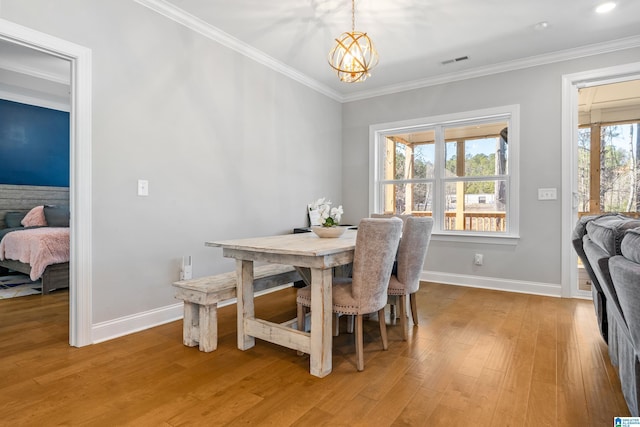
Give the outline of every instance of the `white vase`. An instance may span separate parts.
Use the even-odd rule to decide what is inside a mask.
[[[346,231],[346,227],[334,226],[330,227],[316,226],[312,226],[311,229],[318,237],[325,238],[338,238]]]

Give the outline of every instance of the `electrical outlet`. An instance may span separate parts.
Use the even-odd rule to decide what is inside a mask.
[[[557,189],[555,188],[538,188],[538,200],[556,200],[557,198]]]
[[[180,273],[180,280],[188,280],[192,279],[192,260],[191,256],[185,256],[182,260],[182,265]]]
[[[483,254],[475,254],[474,259],[474,264],[478,266],[484,265],[483,264]]]

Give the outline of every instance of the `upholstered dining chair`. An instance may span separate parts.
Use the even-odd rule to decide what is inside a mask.
[[[414,324],[418,325],[416,294],[419,288],[419,281],[431,236],[433,225],[433,219],[429,217],[411,217],[406,220],[403,230],[402,238],[398,247],[397,260],[397,271],[391,276],[387,293],[399,308],[399,312],[404,340],[408,340],[408,319],[406,311],[406,300],[408,295]],[[395,310],[391,310],[392,316],[395,316]]]
[[[332,289],[332,307],[334,314],[355,315],[355,333],[357,364],[358,371],[362,371],[364,367],[363,344],[363,315],[378,312],[380,330],[384,351],[388,346],[384,309],[388,300],[387,290],[394,260],[397,251],[402,230],[402,222],[399,218],[379,219],[365,218],[359,223],[355,246],[352,277],[334,277]],[[297,312],[299,329],[304,330],[306,310],[311,304],[311,294],[310,285],[297,290]]]
[[[371,213],[370,217],[373,218],[390,218],[394,217],[399,218],[403,221],[403,228],[406,223],[407,219],[411,217],[411,215],[409,214],[389,214]]]

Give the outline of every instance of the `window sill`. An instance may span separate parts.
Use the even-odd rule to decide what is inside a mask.
[[[439,234],[434,232],[431,237],[431,240],[438,241],[483,244],[506,245],[517,245],[520,237],[517,235],[507,235],[505,234],[501,235],[481,233],[441,233]]]

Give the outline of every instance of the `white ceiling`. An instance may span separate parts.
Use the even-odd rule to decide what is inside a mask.
[[[256,56],[264,62],[273,61],[277,70],[282,65],[294,75],[300,74],[301,80],[338,99],[346,100],[421,86],[454,79],[554,61],[633,46],[640,46],[640,0],[617,0],[617,7],[608,14],[596,14],[595,8],[602,0],[356,0],[355,30],[369,33],[379,53],[380,62],[367,81],[353,84],[340,82],[326,61],[335,37],[351,29],[351,0],[135,0],[140,3],[214,38],[223,39],[232,47]],[[469,60],[443,65],[443,61],[468,55]],[[536,29],[536,23],[548,22],[546,29]]]
[[[346,101],[428,85],[629,47],[640,46],[640,0],[617,0],[617,8],[605,15],[596,14],[594,10],[601,0],[356,0],[356,30],[369,32],[380,55],[380,64],[372,70],[372,76],[363,83],[342,83],[326,61],[334,38],[351,27],[351,1],[344,0],[134,0],[139,3],[247,55],[340,101]],[[0,41],[0,83],[13,79],[15,72],[46,80],[55,85],[56,96],[62,95],[58,86],[69,84],[69,65],[67,61],[30,49]],[[468,55],[469,60],[443,65],[443,61]],[[535,29],[539,22],[548,22],[546,29]],[[630,56],[629,62],[640,61]]]

